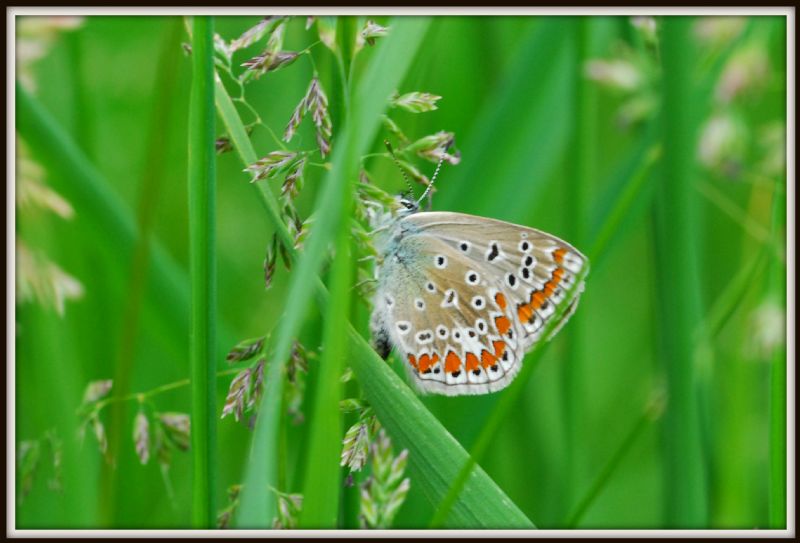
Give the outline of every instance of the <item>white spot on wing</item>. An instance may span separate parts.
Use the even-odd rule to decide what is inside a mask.
[[[433,342],[433,334],[431,330],[422,330],[416,334],[415,338],[418,343],[423,345],[428,344]]]
[[[443,300],[440,306],[444,308],[451,307],[458,307],[458,296],[455,290],[451,288],[446,290],[444,294]]]

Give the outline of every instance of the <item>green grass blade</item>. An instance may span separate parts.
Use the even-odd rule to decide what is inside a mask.
[[[341,376],[343,364],[347,357],[347,335],[353,267],[350,250],[350,234],[348,221],[341,221],[331,273],[330,300],[324,312],[323,335],[324,348],[319,365],[319,373],[310,432],[309,450],[304,471],[305,476],[303,509],[299,521],[299,528],[329,529],[336,528],[342,487],[339,462],[342,444],[342,417],[339,405],[342,392]],[[343,209],[348,211],[352,208],[347,201]]]
[[[257,419],[252,454],[248,464],[237,521],[240,526],[254,527],[265,526],[275,508],[275,498],[264,490],[268,486],[275,486],[277,457],[273,445],[276,441],[280,403],[274,399],[281,397],[283,366],[306,311],[313,289],[314,280],[342,218],[344,193],[356,176],[360,156],[366,153],[377,131],[380,121],[380,115],[387,105],[387,99],[407,70],[430,21],[422,18],[400,18],[394,24],[393,33],[379,44],[356,90],[346,124],[333,152],[331,170],[325,179],[317,201],[314,228],[292,274],[287,299],[292,301],[277,327],[263,402]]]
[[[340,457],[342,442],[342,416],[339,404],[342,393],[341,375],[348,351],[347,329],[351,303],[353,264],[351,260],[349,217],[352,211],[352,189],[349,185],[342,192],[342,213],[344,221],[340,219],[330,276],[330,300],[323,311],[322,336],[323,351],[321,355],[311,422],[308,451],[304,471],[303,506],[298,523],[299,528],[336,529],[342,492]],[[354,25],[358,24],[355,17],[339,17],[337,21],[337,61],[341,62],[342,99],[344,115],[352,114],[350,102],[352,47],[355,43]]]
[[[602,266],[608,255],[608,249],[616,236],[625,231],[624,226],[631,223],[635,215],[647,208],[646,204],[652,201],[655,187],[653,170],[660,156],[660,149],[657,143],[657,123],[653,123],[639,143],[628,156],[624,157],[611,175],[611,180],[604,185],[611,188],[595,207],[592,217],[592,232],[596,232],[593,243],[589,246],[588,257],[595,271]]]
[[[595,54],[592,47],[593,21],[591,17],[579,17],[573,23],[573,34],[575,41],[574,53],[572,57],[575,85],[573,117],[571,171],[565,183],[566,199],[569,205],[565,235],[575,247],[586,247],[588,230],[589,200],[597,163],[596,149],[597,133],[597,93],[593,83],[584,76],[584,66]],[[577,444],[581,441],[584,419],[584,383],[585,335],[584,310],[574,315],[566,332],[564,361],[561,365],[561,403],[563,407],[564,459],[561,470],[563,484],[560,495],[556,497],[565,515],[573,502],[574,489],[582,473],[582,456]]]
[[[438,208],[478,214],[520,222],[529,216],[532,205],[545,187],[547,179],[560,163],[571,131],[569,97],[571,93],[570,54],[568,43],[562,38],[570,29],[568,18],[554,17],[535,20],[501,84],[497,86],[500,90],[476,116],[472,137],[462,144],[462,163],[457,168],[443,170],[435,203]],[[514,195],[518,197],[498,197],[498,195]]]
[[[195,528],[212,528],[216,523],[216,506],[214,496],[216,481],[216,365],[215,361],[216,319],[215,203],[215,132],[213,34],[213,19],[209,17],[193,17],[192,48],[192,84],[190,100],[188,174],[191,304],[190,357],[192,398],[191,415],[192,424],[191,445],[193,466],[192,489],[192,523]]]
[[[703,339],[708,342],[712,341],[744,301],[746,297],[752,290],[752,285],[759,284],[759,278],[767,261],[767,248],[762,248],[749,262],[742,266],[717,297],[695,332],[695,338],[699,340]]]
[[[567,528],[575,528],[580,522],[588,509],[605,487],[627,453],[637,441],[642,434],[660,415],[663,404],[653,402],[640,416],[609,460],[599,473],[587,492],[578,503],[566,524]]]
[[[773,347],[774,351],[771,358],[769,422],[769,523],[771,528],[782,529],[788,527],[787,522],[787,435],[789,431],[787,424],[787,352],[785,336],[780,344]],[[767,299],[780,307],[785,311],[787,306],[786,289],[786,267],[780,260],[772,258],[770,262]],[[775,190],[772,214],[772,229],[774,238],[783,241],[782,246],[786,245],[786,205],[784,184]]]
[[[694,102],[691,74],[694,56],[690,31],[691,19],[684,17],[665,17],[663,21],[664,114],[663,119],[664,154],[657,202],[655,243],[657,264],[659,332],[659,357],[666,373],[668,404],[664,419],[664,480],[666,495],[666,524],[672,528],[701,528],[707,525],[708,509],[706,485],[706,459],[701,448],[700,411],[694,363],[694,333],[699,321],[699,298],[697,284],[695,191],[692,187],[696,136],[696,113],[691,106]]]
[[[153,225],[166,176],[167,150],[170,130],[164,126],[164,121],[176,106],[175,100],[177,83],[174,76],[177,66],[183,60],[180,45],[183,34],[183,25],[179,17],[169,19],[169,32],[161,46],[156,79],[153,84],[155,89],[161,89],[156,95],[150,123],[147,150],[147,167],[140,182],[136,216],[139,235],[136,241],[130,265],[129,281],[121,311],[123,316],[119,330],[119,346],[116,354],[113,381],[116,394],[123,396],[130,392],[130,384],[135,375],[136,365],[137,343],[143,319],[142,310],[146,300],[147,266],[151,256],[151,240]],[[104,511],[103,516],[110,525],[117,523],[120,510],[119,502],[126,495],[117,491],[122,470],[108,464],[102,471],[100,504]],[[122,446],[122,437],[128,433],[125,423],[129,405],[123,402],[112,404],[108,434],[109,457],[117,458]]]

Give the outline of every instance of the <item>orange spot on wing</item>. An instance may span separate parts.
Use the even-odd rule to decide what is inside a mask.
[[[503,341],[493,341],[492,343],[494,350],[494,355],[498,358],[502,357],[504,352],[505,352],[506,347],[506,343]]]
[[[494,365],[497,361],[497,358],[488,351],[484,349],[481,353],[481,362],[484,368],[487,368]]]
[[[555,261],[555,262],[560,263],[559,264],[563,262],[564,257],[567,252],[567,250],[563,248],[558,248],[560,249],[556,249],[553,253],[553,257]]]
[[[518,317],[521,322],[528,322],[533,315],[535,307],[533,307],[529,304],[525,304],[518,307]]]
[[[531,309],[531,313],[529,319],[533,314],[533,310],[540,308],[544,302],[546,298],[545,294],[539,291],[537,291],[532,294],[530,303]]]
[[[427,354],[423,354],[419,359],[419,371],[424,372],[432,367],[432,362],[430,356]]]
[[[479,368],[479,363],[478,359],[476,355],[470,352],[468,352],[465,359],[466,361],[466,370],[471,371]]]
[[[430,364],[432,368],[434,366],[439,362],[440,358],[438,354],[434,353],[431,358],[431,362]]]
[[[495,301],[498,306],[499,307],[503,310],[507,309],[506,308],[506,301],[505,296],[501,293],[497,293],[495,296]]]
[[[511,324],[508,318],[504,316],[500,316],[495,319],[495,324],[498,331],[501,335],[505,335],[510,328]]]
[[[564,272],[563,268],[556,268],[553,272],[550,280],[544,285],[543,292],[546,297],[550,297],[553,293],[562,279]]]
[[[417,368],[418,368],[418,366],[416,358],[413,354],[409,354],[408,356],[408,360],[412,367]]]
[[[445,362],[445,372],[450,373],[454,372],[459,370],[461,366],[461,361],[457,355],[451,351],[446,355]]]

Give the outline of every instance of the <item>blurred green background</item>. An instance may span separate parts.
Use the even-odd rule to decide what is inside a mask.
[[[441,130],[453,132],[462,163],[443,166],[432,208],[489,216],[541,229],[568,240],[591,258],[592,268],[577,314],[547,348],[480,465],[539,528],[764,528],[784,526],[785,452],[785,247],[786,21],[784,17],[698,18],[685,22],[685,41],[663,33],[661,17],[434,17],[398,92],[426,91],[442,97],[435,111],[417,114],[393,108],[390,114],[412,141]],[[77,413],[88,382],[114,379],[111,396],[147,391],[188,378],[188,265],[187,126],[191,64],[181,44],[189,41],[182,18],[93,16],[73,19],[17,18],[17,79],[96,168],[102,188],[80,189],[35,125],[20,126],[17,154],[16,446],[18,458],[16,524],[18,528],[95,527],[172,528],[189,526],[191,454],[175,450],[168,468],[153,460],[141,466],[132,438],[137,400],[113,404],[100,415],[109,441],[108,459],[100,453],[90,425],[81,443],[76,436],[83,419]],[[281,317],[290,274],[279,264],[271,288],[264,290],[264,258],[273,230],[235,152],[217,156],[218,366],[236,341],[262,335]],[[269,127],[280,135],[313,74],[312,63],[304,58],[246,85],[247,101]],[[423,398],[425,404],[468,451],[503,392],[483,397]],[[335,58],[301,16],[287,23],[285,48],[297,51],[309,46],[331,105],[335,147],[341,100]],[[218,509],[225,507],[225,489],[242,481],[251,431],[228,417],[218,423]],[[301,492],[311,407],[305,403],[306,421],[290,427],[284,449],[286,492]],[[435,510],[411,479],[411,490],[393,525],[397,528],[426,528]],[[376,157],[364,162],[374,184],[392,194],[404,189],[403,179],[391,161]],[[189,413],[189,387],[182,386],[151,398],[157,411]],[[310,167],[296,205],[303,219],[310,213],[325,170]],[[258,22],[259,17],[216,17],[216,32],[230,41]],[[307,348],[318,350],[322,323],[312,311],[299,338]],[[266,128],[257,125],[251,137],[259,157],[277,149]],[[357,300],[355,325],[367,336],[368,302]],[[290,147],[313,145],[313,133],[307,124]],[[235,54],[234,66],[261,52],[262,43]],[[130,243],[115,239],[111,222],[133,232]],[[218,413],[231,380],[225,375],[218,380]],[[162,265],[176,272],[154,282],[150,269]],[[306,400],[314,393],[317,373],[311,360]],[[429,177],[436,165],[417,159],[414,164]],[[357,494],[352,488],[342,490],[351,505]],[[372,148],[382,153],[383,129]],[[246,107],[239,107],[245,123],[253,119]],[[377,16],[376,21],[392,29],[391,19]],[[374,54],[366,45],[357,60]]]

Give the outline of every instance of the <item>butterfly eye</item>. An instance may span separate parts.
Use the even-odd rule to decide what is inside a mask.
[[[437,335],[442,339],[446,339],[447,338],[449,333],[447,328],[443,325],[439,325],[436,330]]]
[[[520,242],[519,247],[520,251],[527,253],[531,248],[531,243],[526,240],[524,240]]]
[[[397,322],[396,326],[400,334],[403,335],[407,333],[410,329],[410,323],[406,321],[400,321],[398,322]]]
[[[535,262],[535,258],[531,255],[528,255],[524,260],[524,265],[528,267],[529,267],[533,266]]]
[[[484,334],[486,333],[487,327],[486,322],[482,319],[477,319],[475,325],[479,333]]]
[[[459,241],[459,247],[461,250],[462,251],[466,253],[469,250],[470,246],[469,242],[465,241],[461,241],[460,243]]]
[[[485,301],[483,297],[481,296],[475,296],[472,300],[472,304],[474,308],[478,309],[482,309],[484,306]]]
[[[530,278],[531,274],[530,273],[530,269],[526,267],[522,267],[520,271],[520,273],[525,280],[531,279]]]
[[[443,255],[437,255],[435,258],[435,264],[437,268],[442,269],[446,268],[447,264],[447,260],[445,256]]]
[[[480,278],[477,272],[471,270],[466,273],[465,278],[466,282],[471,285],[475,285],[478,284]]]
[[[461,335],[460,331],[456,330],[454,330],[452,334],[453,339],[457,341],[460,341],[462,336]]]
[[[435,286],[432,282],[428,282],[426,285],[426,289],[430,292],[433,293],[436,291],[436,287]]]
[[[425,304],[423,300],[419,298],[418,298],[416,299],[415,300],[415,306],[417,309],[421,311],[425,309]]]
[[[433,336],[430,330],[424,330],[416,333],[416,339],[418,343],[422,344],[426,344],[432,342]]]

